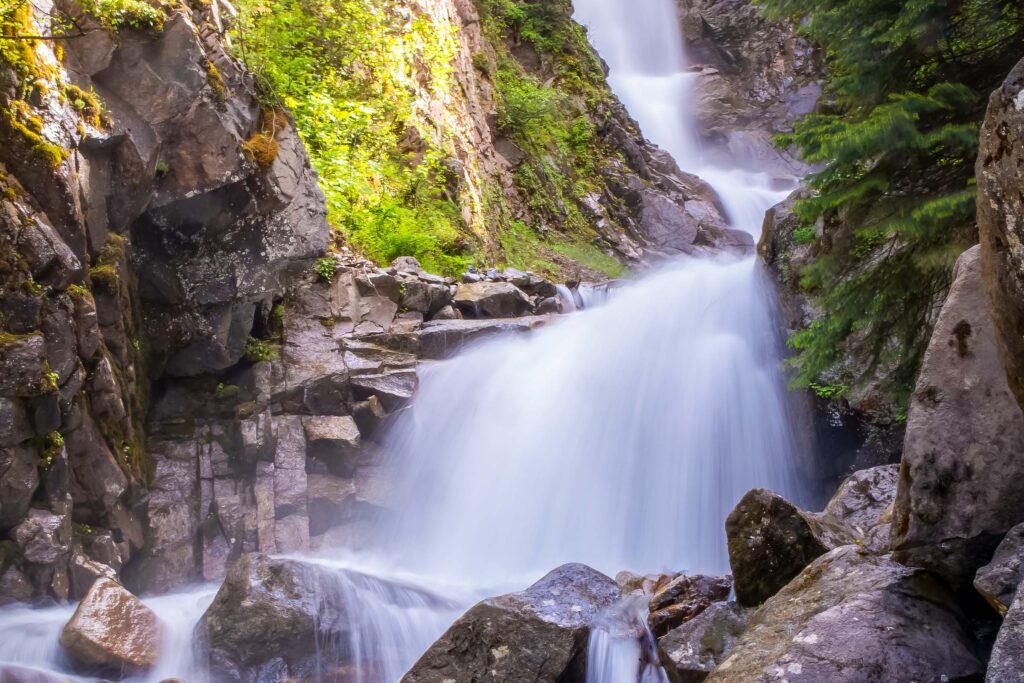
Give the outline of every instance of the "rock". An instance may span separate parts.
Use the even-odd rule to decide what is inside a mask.
[[[48,511],[32,508],[20,524],[13,529],[12,536],[20,549],[22,555],[27,561],[41,565],[50,565],[62,563],[70,551],[71,532],[69,516],[52,513]]]
[[[46,392],[48,384],[46,348],[43,336],[38,334],[19,337],[8,335],[0,337],[0,395],[11,397],[32,397]]]
[[[680,624],[694,618],[714,603],[728,599],[732,586],[732,579],[728,576],[715,577],[699,575],[690,576],[680,575],[656,592],[650,599],[648,623],[653,636],[659,637]]]
[[[0,665],[0,683],[73,683],[73,679],[54,673],[33,668],[15,665]]]
[[[404,290],[401,297],[401,307],[409,311],[419,312],[427,316],[433,316],[449,305],[452,299],[451,289],[446,284],[434,284],[416,280],[409,280],[403,283]]]
[[[306,439],[308,456],[317,458],[326,463],[329,469],[336,472],[350,474],[355,465],[354,459],[361,442],[360,432],[355,420],[350,416],[311,416],[302,418]]]
[[[658,640],[659,656],[670,683],[701,683],[730,653],[736,641],[745,629],[753,611],[733,602],[718,602],[710,605],[697,616],[670,631]]]
[[[421,357],[425,359],[439,359],[447,357],[466,344],[494,334],[517,332],[529,332],[547,322],[547,316],[530,316],[508,320],[438,320],[425,323],[419,333]]]
[[[1018,587],[1024,580],[1024,523],[1010,530],[998,546],[990,562],[978,570],[973,582],[976,590],[1004,617],[1013,600]]]
[[[391,267],[400,272],[412,273],[415,274],[422,273],[423,269],[420,263],[415,257],[409,256],[402,256],[392,260]]]
[[[213,679],[251,683],[315,675],[320,665],[328,665],[341,655],[334,649],[343,643],[348,624],[342,590],[335,572],[314,564],[253,554],[243,556],[230,570],[212,603],[198,623],[197,634],[206,649]]]
[[[842,546],[817,559],[754,614],[748,626],[727,657],[707,679],[708,683],[776,683],[785,679],[791,683],[861,683],[865,681],[941,681],[976,680],[985,670],[974,654],[974,644],[961,627],[960,614],[951,595],[926,572],[896,563],[890,557],[873,555],[855,546]]]
[[[1024,683],[1024,625],[1024,591],[1017,590],[1016,595],[1003,621],[992,650],[985,679],[987,683]]]
[[[830,518],[802,511],[777,494],[765,489],[754,489],[746,494],[727,517],[726,524],[729,558],[734,577],[737,600],[745,606],[756,606],[768,599],[818,557],[832,549],[854,541],[849,531]]]
[[[992,93],[981,130],[980,145],[976,167],[977,187],[977,220],[981,245],[982,272],[991,307],[995,332],[994,337],[1004,365],[1009,386],[1020,405],[1024,406],[1024,200],[1019,191],[1024,184],[1024,109],[1021,105],[1024,88],[1024,59],[1013,68],[999,88]]]
[[[957,262],[954,280],[940,314],[922,364],[908,412],[907,428],[898,489],[894,507],[891,546],[900,561],[933,570],[957,586],[971,582],[977,569],[987,561],[1002,535],[1024,520],[1018,482],[1024,480],[1024,415],[1008,386],[994,340],[994,331],[981,278],[978,246],[966,251]]]
[[[899,471],[899,465],[885,465],[858,471],[846,478],[825,508],[825,513],[845,524],[874,551],[883,552],[888,548],[892,506],[895,498]]]
[[[341,479],[332,475],[318,474],[309,474],[307,494],[308,498],[309,532],[311,536],[319,536],[345,521],[346,514],[355,502],[355,484],[349,479]]]
[[[418,377],[415,370],[407,370],[368,375],[361,375],[352,377],[350,382],[357,399],[364,400],[375,396],[389,412],[398,409],[412,398],[418,385]]]
[[[12,447],[0,447],[0,532],[6,531],[19,522],[28,510],[39,483],[38,455],[32,446],[14,446]]]
[[[137,598],[112,579],[104,577],[99,579],[93,584],[60,634],[60,644],[71,656],[84,665],[102,666],[118,670],[145,670],[153,667],[159,658],[164,628],[156,615]]]
[[[117,580],[117,573],[113,568],[90,559],[81,553],[75,553],[72,557],[69,565],[71,584],[70,596],[74,599],[82,600],[95,581],[101,578]]]
[[[519,316],[526,312],[530,304],[529,297],[515,285],[505,282],[480,282],[458,284],[454,297],[454,304],[466,317],[481,318],[506,318]]]
[[[359,295],[363,297],[383,297],[395,303],[399,303],[402,297],[399,281],[393,276],[382,272],[375,272],[357,276],[355,280]]]
[[[462,319],[461,313],[459,313],[452,305],[446,305],[432,316],[432,320],[449,320]]]
[[[0,447],[12,446],[17,445],[30,438],[34,435],[24,407],[19,400],[0,397]],[[0,473],[5,470],[0,464]]]
[[[568,564],[554,570],[525,591],[486,600],[471,608],[436,641],[402,679],[403,683],[436,683],[477,680],[550,682],[582,679],[585,674],[587,641],[590,627],[598,613],[619,599],[619,588],[613,580],[582,564]]]

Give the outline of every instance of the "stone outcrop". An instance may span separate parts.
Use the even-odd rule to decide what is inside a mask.
[[[891,546],[900,561],[931,569],[958,586],[971,582],[977,569],[988,561],[1003,534],[1024,520],[1024,511],[1017,482],[1024,476],[1024,414],[1008,386],[996,346],[990,310],[982,281],[978,246],[959,257],[953,282],[925,355],[908,413],[907,432],[893,517]]]
[[[771,136],[778,131],[789,130],[796,119],[813,110],[822,92],[823,70],[820,57],[809,42],[798,35],[792,23],[765,19],[750,0],[676,0],[688,56],[697,72],[695,107],[700,130],[707,142],[736,158],[757,160],[764,169],[784,175],[798,175],[803,165],[772,147]]]
[[[95,581],[82,600],[74,614],[61,631],[59,644],[79,663],[89,666],[99,666],[118,671],[141,671],[153,668],[160,656],[164,628],[157,616],[137,598],[112,579],[103,577]]]
[[[403,683],[439,683],[452,680],[536,681],[553,683],[557,681],[580,680],[585,676],[587,643],[590,627],[598,613],[616,602],[620,595],[619,587],[613,580],[583,565],[569,564],[556,569],[524,591],[486,600],[471,608],[436,641],[402,679]]]
[[[1005,616],[1019,587],[1024,580],[1024,523],[1010,530],[1000,543],[988,564],[980,568],[974,578],[973,584],[975,588],[997,611],[1001,616]]]
[[[302,680],[341,658],[340,647],[348,626],[343,590],[336,572],[313,564],[269,558],[261,555],[246,555],[234,565],[197,627],[197,635],[207,655],[211,673],[215,680],[248,682],[294,679]]]
[[[658,640],[659,657],[670,683],[701,683],[730,653],[736,641],[747,627],[752,611],[734,602],[718,602],[709,606],[698,615],[673,629]]]
[[[898,465],[884,465],[855,472],[844,480],[825,508],[824,513],[841,522],[853,531],[855,535],[864,545],[877,552],[885,552],[888,547],[893,505],[896,494],[899,469]]]
[[[732,578],[727,576],[680,575],[655,592],[650,598],[648,623],[651,633],[656,637],[663,635],[680,624],[692,620],[713,604],[727,599],[732,589]]]
[[[834,548],[853,542],[854,536],[850,529],[827,515],[819,515],[801,510],[773,492],[763,489],[754,489],[744,496],[726,519],[726,529],[730,565],[733,572],[737,600],[743,605],[755,607],[771,597],[817,558]]]
[[[1020,666],[1024,658],[1024,591],[1018,590],[1009,610],[1006,614],[994,644],[986,673],[985,683],[1021,683],[1024,679],[1024,667]]]
[[[1009,74],[1000,88],[992,93],[981,131],[981,141],[976,168],[978,191],[977,211],[983,275],[991,306],[995,329],[994,337],[1006,370],[1009,385],[1019,404],[1024,405],[1024,199],[1019,190],[1024,182],[1024,153],[1021,146],[1024,139],[1024,66],[1023,59]]]
[[[854,546],[842,546],[818,558],[752,616],[749,625],[728,656],[706,680],[710,683],[749,683],[787,680],[793,683],[848,682],[904,680],[909,681],[976,680],[985,669],[974,653],[974,643],[961,627],[961,615],[952,598],[937,581],[922,570],[907,567]]]

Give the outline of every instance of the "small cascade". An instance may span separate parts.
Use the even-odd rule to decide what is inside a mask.
[[[659,661],[656,642],[647,625],[647,596],[633,596],[625,599],[605,612],[592,629],[588,647],[587,683],[668,683],[668,679]]]

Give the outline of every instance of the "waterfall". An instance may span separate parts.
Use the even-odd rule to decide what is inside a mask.
[[[447,361],[423,367],[417,402],[402,414],[382,440],[394,481],[393,515],[379,522],[376,546],[358,554],[338,548],[327,560],[344,573],[353,629],[354,682],[395,682],[459,613],[480,598],[523,588],[562,562],[584,562],[612,576],[620,570],[722,572],[728,569],[722,520],[748,489],[761,485],[800,499],[796,464],[800,446],[788,414],[777,309],[769,284],[753,259],[679,260],[623,287],[559,290],[565,310],[580,309],[527,336],[489,338]],[[649,138],[673,154],[683,169],[705,178],[718,192],[734,226],[757,235],[765,210],[787,194],[740,160],[731,169],[706,161],[687,104],[694,79],[687,66],[674,0],[576,0],[577,15],[611,69],[610,83]],[[609,611],[592,632],[588,664],[591,683],[659,683],[666,678],[653,657],[653,640],[646,629],[643,600],[629,599]],[[0,660],[68,671],[55,639],[72,609],[6,610],[0,629]],[[209,589],[146,601],[170,627],[165,659],[146,681],[178,676],[195,683],[206,678],[192,663],[188,634],[214,593]]]

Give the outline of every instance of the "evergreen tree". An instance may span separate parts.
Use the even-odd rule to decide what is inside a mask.
[[[943,293],[947,290],[955,257],[976,240],[974,170],[979,128],[989,94],[1024,53],[1024,5],[1018,0],[759,0],[768,16],[793,20],[807,37],[824,50],[827,73],[825,97],[820,111],[803,118],[792,133],[778,136],[780,145],[796,145],[806,160],[824,167],[809,178],[815,195],[798,203],[797,214],[809,225],[823,220],[824,231],[799,231],[815,242],[816,261],[802,272],[801,285],[815,297],[824,312],[823,318],[793,336],[799,385],[840,385],[879,375],[897,400],[907,399]],[[836,366],[847,353],[870,359],[868,366],[840,373]]]

